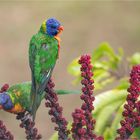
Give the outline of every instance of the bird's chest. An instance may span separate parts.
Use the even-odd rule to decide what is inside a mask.
[[[40,55],[39,59],[42,69],[47,69],[49,67],[53,66],[55,64],[58,54],[58,48],[57,44],[54,44],[50,42],[42,42],[39,52],[39,57]]]
[[[58,50],[58,46],[56,45],[54,45],[50,43],[42,43],[39,51],[40,55],[40,58],[45,58],[49,59],[50,58],[51,59],[57,56]]]
[[[54,40],[50,40],[44,37],[42,37],[37,40],[39,41],[37,47],[38,45],[39,51],[39,53],[46,55],[48,54],[52,54],[52,55],[56,53],[57,53],[58,49],[58,42]]]
[[[43,42],[42,44],[41,42],[40,53],[41,53],[45,55],[52,54],[52,55],[56,53],[57,52],[57,48],[59,48],[51,43],[47,43]]]
[[[19,113],[24,112],[26,110],[18,103],[16,104],[15,104],[13,108],[10,110],[5,110],[8,112],[16,114]]]

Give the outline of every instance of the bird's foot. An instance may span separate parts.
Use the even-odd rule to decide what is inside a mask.
[[[29,113],[30,112],[26,113],[22,119],[21,119],[23,123],[27,121],[27,120],[31,120],[32,122],[32,118],[33,118],[31,114]]]

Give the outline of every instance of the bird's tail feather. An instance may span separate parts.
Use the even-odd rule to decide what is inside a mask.
[[[41,96],[38,94],[34,94],[35,96],[34,95],[34,99],[31,109],[31,114],[33,118],[33,122],[35,119],[37,110],[40,105],[42,96]]]

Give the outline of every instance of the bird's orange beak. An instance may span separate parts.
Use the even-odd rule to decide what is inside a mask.
[[[58,30],[61,32],[65,29],[64,28],[63,26],[59,26]]]
[[[59,31],[57,35],[59,35],[64,29],[64,27],[63,26],[59,26],[58,31]]]
[[[61,40],[59,36],[59,35],[64,29],[64,27],[63,26],[59,26],[58,31],[59,31],[57,35],[55,37],[60,43]]]

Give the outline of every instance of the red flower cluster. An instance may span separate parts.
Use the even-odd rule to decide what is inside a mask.
[[[10,131],[8,131],[6,130],[6,126],[4,125],[2,121],[0,121],[0,140],[13,140],[14,138]]]
[[[121,128],[117,130],[117,132],[119,135],[120,136],[116,138],[116,140],[120,140],[125,139],[125,140],[129,139],[129,138],[133,132],[134,132],[135,128],[140,127],[140,101],[138,101],[138,98],[140,94],[140,65],[136,65],[138,66],[134,66],[130,74],[130,87],[128,89],[129,94],[128,94],[126,99],[127,101],[127,102],[124,106],[124,110],[122,114],[124,116],[124,120],[121,120]]]
[[[45,102],[46,107],[49,107],[50,108],[49,112],[49,116],[50,115],[52,116],[51,120],[59,126],[55,127],[55,130],[58,131],[58,139],[61,140],[68,140],[68,135],[69,133],[67,129],[67,124],[68,124],[66,120],[62,115],[62,112],[63,108],[59,105],[58,100],[58,99],[57,95],[53,89],[55,85],[52,81],[53,80],[50,80],[47,85],[46,90],[45,88],[46,94],[45,98],[46,100],[46,104]]]
[[[21,128],[25,128],[26,138],[28,140],[39,140],[43,137],[39,134],[38,135],[38,131],[37,128],[33,127],[35,126],[35,123],[32,121],[31,120],[28,116],[29,115],[25,114],[25,112],[23,113],[19,113],[16,118],[17,120],[21,120],[20,128],[21,126]]]
[[[4,92],[8,90],[9,86],[8,84],[4,84],[1,88],[0,93]]]
[[[93,132],[94,126],[96,121],[93,119],[92,114],[93,108],[94,110],[93,102],[95,99],[93,95],[93,91],[94,87],[93,85],[94,81],[92,79],[93,74],[92,71],[91,59],[89,55],[84,55],[80,57],[79,64],[81,64],[81,75],[82,79],[81,84],[83,85],[82,89],[83,95],[82,93],[81,98],[84,102],[81,107],[81,109],[76,109],[74,113],[72,114],[74,123],[73,121],[71,132],[72,130],[72,137],[76,140],[89,140],[93,139],[98,140],[103,140],[103,138],[101,137],[97,137]]]

